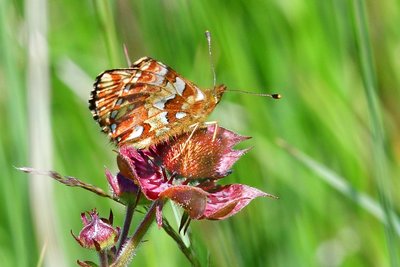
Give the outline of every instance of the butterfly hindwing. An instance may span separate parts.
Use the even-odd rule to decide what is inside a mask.
[[[202,121],[213,109],[219,99],[215,99],[209,90],[203,91],[191,82],[183,78],[173,70],[162,63],[150,58],[146,57],[137,61],[129,68],[108,70],[100,74],[95,82],[90,105],[94,118],[98,121],[104,132],[108,133],[111,139],[119,145],[129,143],[138,148],[142,148],[161,141],[167,138],[188,130],[192,124]]]

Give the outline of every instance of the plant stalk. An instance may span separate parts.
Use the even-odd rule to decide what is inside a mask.
[[[139,202],[139,197],[134,201],[136,202],[129,202],[126,207],[126,211],[123,228],[121,234],[117,252],[117,256],[119,254],[121,250],[123,245],[125,242],[128,235],[132,220],[134,212],[137,206],[138,200]],[[138,196],[140,196],[140,190],[138,193]]]
[[[142,221],[131,238],[127,240],[116,260],[111,266],[114,267],[122,267],[127,266],[132,259],[135,252],[142,239],[149,229],[155,218],[156,212],[156,207],[161,204],[162,204],[163,200],[155,200],[150,207]]]
[[[171,226],[167,220],[163,218],[163,224],[162,226],[165,231],[177,244],[179,248],[185,256],[190,262],[193,267],[199,267],[200,263],[196,255],[191,247],[187,247],[181,238],[181,237]]]
[[[100,266],[103,267],[108,267],[109,265],[108,266],[107,250],[101,250],[99,253],[100,262]]]

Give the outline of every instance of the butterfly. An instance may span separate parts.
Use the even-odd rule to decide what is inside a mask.
[[[211,113],[219,102],[226,89],[226,85],[219,85],[210,90],[202,90],[193,83],[179,75],[176,71],[157,60],[147,57],[143,57],[132,64],[130,68],[113,69],[104,71],[96,78],[89,102],[89,106],[94,118],[99,124],[104,132],[108,134],[111,140],[119,146],[128,144],[137,149],[147,148],[180,134],[191,131],[206,120],[207,116]]]

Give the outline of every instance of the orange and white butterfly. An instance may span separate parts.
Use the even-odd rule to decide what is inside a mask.
[[[148,57],[143,57],[132,64],[130,68],[108,70],[100,74],[96,79],[89,103],[94,118],[100,125],[103,131],[109,135],[110,139],[120,146],[128,144],[138,149],[146,148],[153,144],[168,140],[169,138],[195,129],[199,124],[203,123],[219,102],[226,88],[224,85],[215,86],[210,90],[203,90],[181,76],[174,70],[160,62]]]

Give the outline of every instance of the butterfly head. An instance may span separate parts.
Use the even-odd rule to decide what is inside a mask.
[[[218,104],[220,101],[222,97],[222,96],[226,90],[227,88],[226,86],[222,84],[222,85],[215,86],[213,92],[216,104]]]

